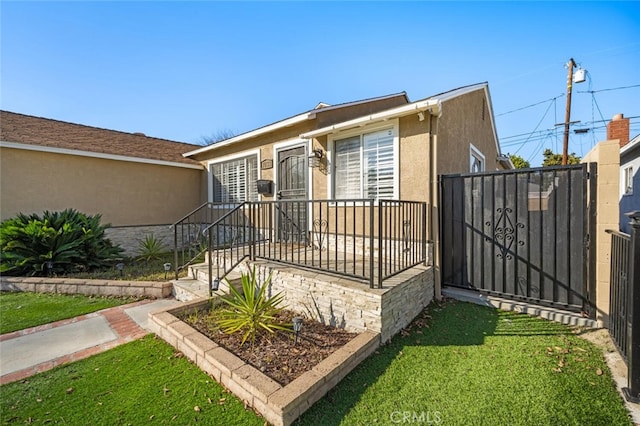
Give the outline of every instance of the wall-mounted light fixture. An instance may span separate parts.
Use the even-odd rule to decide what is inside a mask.
[[[311,155],[309,157],[309,166],[312,167],[319,167],[320,165],[321,160],[324,156],[324,151],[320,148],[318,148],[313,150]]]

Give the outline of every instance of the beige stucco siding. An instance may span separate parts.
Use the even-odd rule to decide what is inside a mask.
[[[491,117],[483,90],[479,90],[464,96],[454,98],[443,103],[442,108],[442,116],[439,120],[438,127],[439,138],[438,143],[438,174],[465,173],[470,171],[470,144],[474,145],[485,156],[485,171],[492,171],[498,168],[496,159],[498,155]]]
[[[416,113],[408,116],[401,118],[399,122],[399,134],[400,140],[399,144],[400,196],[400,200],[422,201],[429,202],[429,179],[430,175],[429,146],[429,131],[430,121],[427,115],[423,121],[420,121]]]
[[[87,214],[101,214],[105,223],[110,223],[114,226],[133,226],[172,223],[205,201],[206,187],[206,178],[203,170],[87,157],[7,148],[1,148],[0,153],[0,194],[1,218],[6,219],[20,212],[27,214],[40,213],[45,210],[53,211],[73,208]]]

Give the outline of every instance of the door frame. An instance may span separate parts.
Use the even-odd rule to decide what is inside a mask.
[[[296,139],[278,143],[273,145],[274,173],[274,197],[277,199],[276,195],[279,190],[278,183],[279,183],[278,160],[278,153],[281,151],[290,149],[305,145],[307,181],[306,196],[307,199],[313,199],[312,192],[312,179],[308,164],[308,156],[311,151],[311,145],[312,141],[307,139]]]
[[[298,138],[293,140],[277,143],[273,145],[274,173],[274,198],[277,202],[278,198],[277,194],[280,190],[279,175],[279,153],[288,150],[300,147],[304,147],[306,183],[305,192],[305,199],[310,201],[312,190],[312,177],[309,168],[308,156],[311,151],[311,140]],[[307,206],[306,213],[307,232],[310,232],[309,225],[312,219],[313,209]],[[279,227],[275,234],[279,236]],[[275,224],[277,228],[279,225]]]

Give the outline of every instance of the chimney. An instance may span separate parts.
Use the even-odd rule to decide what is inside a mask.
[[[629,142],[629,118],[624,118],[623,114],[616,114],[608,124],[607,127],[607,140],[611,140],[618,139],[621,148]]]

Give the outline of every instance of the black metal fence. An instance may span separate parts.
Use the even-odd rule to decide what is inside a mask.
[[[611,266],[610,285],[609,332],[628,368],[628,387],[623,388],[623,392],[627,400],[636,403],[640,403],[640,212],[633,212],[628,214],[631,219],[631,235],[611,230],[605,231],[611,235]]]
[[[629,283],[628,276],[629,263],[630,235],[611,230],[605,231],[611,235],[611,254],[610,293],[609,316],[609,324],[608,328],[611,336],[625,362],[627,361],[627,344],[628,340],[627,335],[628,311],[627,296]]]
[[[201,238],[197,241],[206,243],[203,251],[192,250],[193,253],[206,253],[211,284],[225,276],[245,258],[257,258],[329,272],[365,281],[372,287],[381,287],[383,281],[405,270],[427,261],[427,234],[428,212],[426,203],[409,201],[351,199],[347,200],[283,200],[263,202],[247,202],[233,206],[213,205],[208,208],[224,211],[210,215],[216,219],[205,227],[194,226],[200,231]],[[176,240],[176,264],[181,268],[195,261],[184,254],[186,250],[180,247],[180,241],[192,241],[180,237],[194,220],[190,219],[184,224],[175,224]]]
[[[591,185],[595,180],[595,164],[579,165],[440,176],[442,272],[443,284],[477,290],[501,296],[594,315],[595,290],[593,276],[590,270],[593,259],[589,239],[593,224],[588,202],[594,205],[595,192]]]

